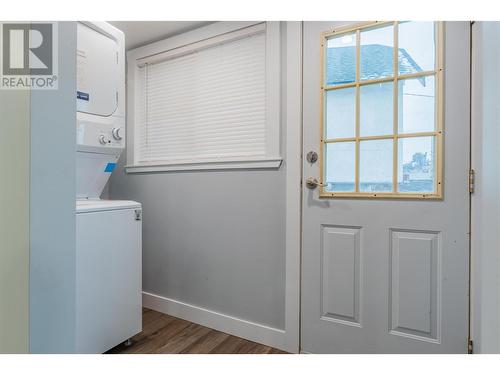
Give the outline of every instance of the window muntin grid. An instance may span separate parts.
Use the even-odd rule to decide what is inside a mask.
[[[408,53],[399,49],[398,31],[401,26],[411,29],[419,28],[419,22],[412,23],[409,28],[406,23],[396,21],[368,23],[354,27],[331,31],[324,34],[321,45],[321,140],[320,159],[321,171],[320,196],[325,197],[392,197],[415,198],[442,198],[442,139],[443,135],[442,122],[442,78],[443,70],[442,63],[443,25],[439,22],[432,23],[434,48],[418,56],[421,62],[431,55],[434,61],[434,70],[411,71],[408,67]],[[367,191],[360,179],[361,143],[372,140],[392,140],[392,165],[391,188],[387,190],[387,185],[380,185],[373,191]],[[410,191],[402,184],[407,176],[401,163],[404,158],[399,151],[401,140],[416,137],[433,139],[429,160],[424,161],[428,169],[432,169],[432,187],[427,183],[419,186],[426,191]],[[422,81],[426,84],[433,83],[433,105],[432,112],[434,126],[431,130],[428,126],[418,126],[419,117],[409,126],[404,126],[402,99],[397,93],[402,93],[403,84],[415,81]],[[345,159],[346,164],[354,165],[354,186],[342,186],[335,190],[327,180],[328,176],[336,173],[326,169],[329,159],[328,145],[343,142],[355,145],[354,162]],[[392,71],[388,69],[387,48],[377,50],[375,56],[382,56],[385,64],[380,78],[371,76],[365,67],[362,77],[361,72],[362,36],[371,32],[388,35],[387,30],[391,31],[392,54],[390,63]],[[371,125],[371,129],[364,129],[362,122],[363,110],[362,93],[370,89],[378,87],[392,88],[392,103],[383,103],[382,110],[386,112],[391,107],[390,119],[392,123],[379,126],[380,132]],[[342,91],[354,93],[354,131],[346,131],[353,136],[333,136],[327,122],[336,111],[339,118],[339,109],[333,110],[328,106],[328,98]],[[343,41],[350,50],[335,58],[338,65],[347,66],[346,72],[341,77],[327,68],[332,59],[328,52],[328,47],[339,47]],[[334,163],[338,168],[343,162],[335,159]],[[350,98],[347,107],[352,114],[352,107]],[[354,69],[348,65],[354,59]],[[424,61],[426,67],[430,66],[428,61]],[[349,119],[344,117],[343,121],[349,123]],[[372,105],[377,109],[377,102]],[[402,44],[408,45],[408,40]]]

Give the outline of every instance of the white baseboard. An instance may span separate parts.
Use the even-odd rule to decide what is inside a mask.
[[[223,332],[252,341],[286,351],[285,342],[285,331],[234,317],[199,307],[147,292],[143,292],[143,306],[151,309],[205,326]]]

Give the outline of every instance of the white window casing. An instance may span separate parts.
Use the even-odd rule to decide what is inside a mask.
[[[133,50],[128,52],[128,65],[127,172],[155,172],[179,170],[277,168],[281,165],[280,146],[280,45],[279,22],[252,23],[248,22],[219,22],[196,30]]]

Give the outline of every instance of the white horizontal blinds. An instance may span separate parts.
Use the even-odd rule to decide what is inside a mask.
[[[253,35],[219,44],[161,62],[147,64],[140,68],[144,84],[142,96],[139,100],[138,127],[138,163],[170,163],[197,162],[217,160],[237,160],[264,157],[266,153],[266,116],[265,31]]]

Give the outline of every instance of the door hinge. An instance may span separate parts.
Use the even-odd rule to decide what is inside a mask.
[[[475,171],[472,169],[470,169],[469,172],[469,193],[474,193],[475,189]]]
[[[467,347],[468,349],[467,350],[468,354],[473,354],[473,341],[470,339],[468,339],[467,343]]]

